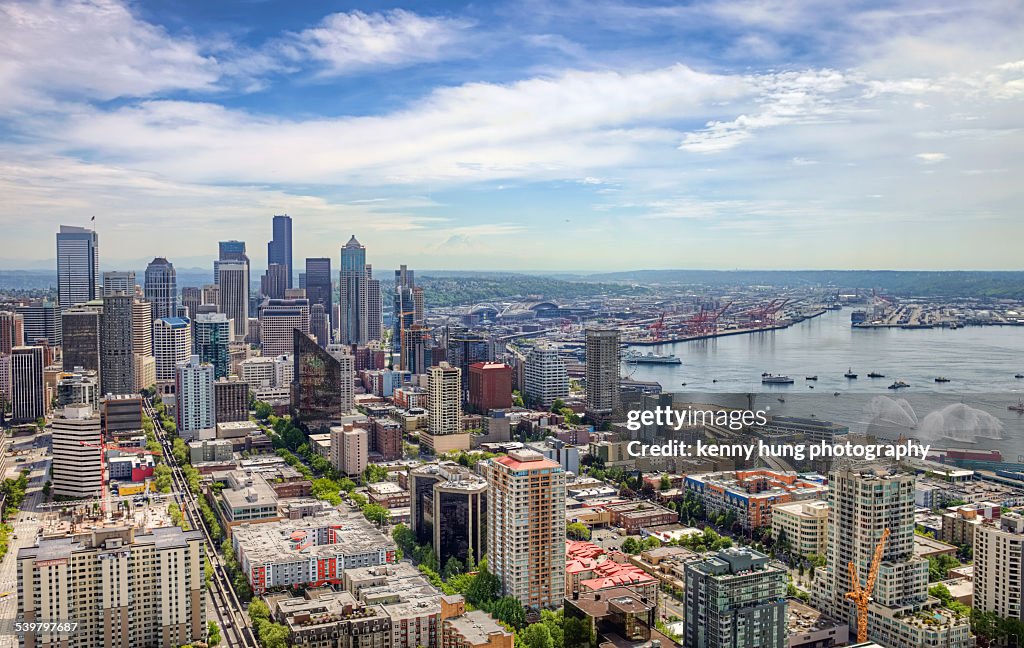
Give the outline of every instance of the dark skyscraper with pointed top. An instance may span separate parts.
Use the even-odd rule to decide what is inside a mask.
[[[173,265],[166,258],[156,257],[147,267],[145,274],[144,292],[146,299],[153,304],[153,319],[177,316],[177,294],[176,273]]]
[[[287,288],[292,288],[294,270],[292,260],[292,220],[290,216],[284,215],[274,215],[273,220],[273,238],[268,244],[268,265],[273,264],[284,265],[287,269]]]

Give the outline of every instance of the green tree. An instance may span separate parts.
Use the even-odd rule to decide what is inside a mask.
[[[510,596],[506,596],[495,601],[490,607],[490,613],[497,619],[516,629],[523,627],[526,623],[526,618],[524,609],[518,600]]]
[[[554,642],[549,629],[544,623],[534,623],[523,629],[519,634],[519,636],[525,648],[554,648]]]
[[[446,562],[442,571],[442,577],[446,582],[453,577],[464,572],[465,571],[465,567],[462,562],[452,555]]]
[[[365,482],[370,483],[386,481],[388,477],[388,471],[384,467],[374,464],[369,464],[364,471],[363,476]]]
[[[273,414],[273,409],[271,405],[262,401],[256,401],[254,405],[254,414],[257,419],[263,421],[267,420]]]
[[[501,588],[501,583],[497,576],[489,572],[484,560],[478,567],[478,573],[467,590],[464,594],[467,601],[472,605],[483,608],[500,596]]]
[[[221,638],[220,630],[215,621],[209,621],[208,626],[208,637],[207,644],[212,647],[220,644]]]
[[[189,453],[189,448],[182,438],[177,437],[173,439],[172,454],[178,464],[183,466],[189,463],[190,456]]]
[[[664,491],[671,489],[671,480],[667,474],[662,474],[660,478],[659,490]]]
[[[578,540],[590,541],[592,535],[591,531],[585,524],[578,522],[574,522],[567,525],[566,531],[568,537]]]
[[[154,470],[154,484],[158,491],[162,493],[170,493],[172,486],[172,470],[165,464],[161,463],[156,466]]]
[[[568,617],[563,620],[564,648],[591,648],[596,645],[596,639],[593,627],[587,620],[572,617]]]
[[[385,526],[390,520],[390,511],[386,508],[378,504],[372,503],[367,503],[361,509],[364,517],[378,526]]]
[[[622,552],[628,554],[637,554],[641,549],[640,543],[634,537],[627,537],[623,542],[621,546]]]
[[[270,610],[266,603],[261,599],[256,599],[250,603],[248,610],[248,614],[251,620],[254,624],[259,620],[270,620]]]

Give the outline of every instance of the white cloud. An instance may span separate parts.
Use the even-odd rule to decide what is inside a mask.
[[[123,97],[143,97],[174,90],[207,90],[213,88],[220,76],[215,59],[203,54],[194,40],[169,35],[164,29],[139,20],[123,5],[112,0],[43,0],[36,2],[15,0],[0,3],[0,85],[5,89],[0,95],[0,108],[52,105],[55,100],[86,99],[108,100]]]
[[[924,152],[914,155],[918,160],[926,164],[934,164],[943,162],[949,159],[945,153],[935,152]]]
[[[296,60],[311,59],[324,65],[323,74],[330,75],[346,74],[372,67],[401,66],[437,60],[444,57],[463,37],[470,24],[466,21],[446,18],[425,17],[405,10],[394,10],[386,13],[365,13],[358,11],[328,15],[315,27],[304,30],[280,41],[279,48],[289,57]]]

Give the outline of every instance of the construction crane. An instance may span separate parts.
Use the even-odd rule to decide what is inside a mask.
[[[652,335],[654,341],[661,341],[664,328],[665,328],[665,321],[666,313],[662,311],[657,321],[653,323],[648,327]]]
[[[890,534],[890,528],[885,528],[875,550],[865,585],[861,587],[855,563],[851,561],[848,565],[851,589],[845,596],[855,602],[857,610],[857,643],[865,643],[868,639],[868,607],[877,577],[884,548]]]
[[[126,453],[156,455],[162,455],[162,452],[155,452],[140,448],[127,448],[114,444],[110,444],[104,443],[96,444],[80,441],[81,446],[97,448],[100,450],[101,501],[101,511],[105,517],[109,509],[108,502],[110,495],[108,491],[106,483],[105,470],[106,465],[105,456],[105,452],[109,450],[118,450]]]

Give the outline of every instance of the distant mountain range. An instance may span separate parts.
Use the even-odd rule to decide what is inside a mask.
[[[563,299],[604,294],[627,294],[638,288],[669,286],[721,289],[736,287],[762,286],[774,288],[817,288],[841,290],[874,290],[898,296],[933,296],[1024,299],[1024,271],[971,271],[783,270],[779,271],[737,270],[682,270],[640,270],[598,273],[536,272],[525,273],[435,270],[418,272],[416,277],[425,289],[428,303],[439,306],[521,298],[535,296],[547,299]],[[0,270],[0,289],[42,290],[56,286],[56,272],[51,270]],[[212,270],[200,268],[178,268],[178,287],[203,285],[212,282]],[[138,283],[142,283],[145,270],[136,270]],[[258,284],[259,272],[254,270],[251,282]],[[382,283],[385,288],[391,283],[386,278]]]

